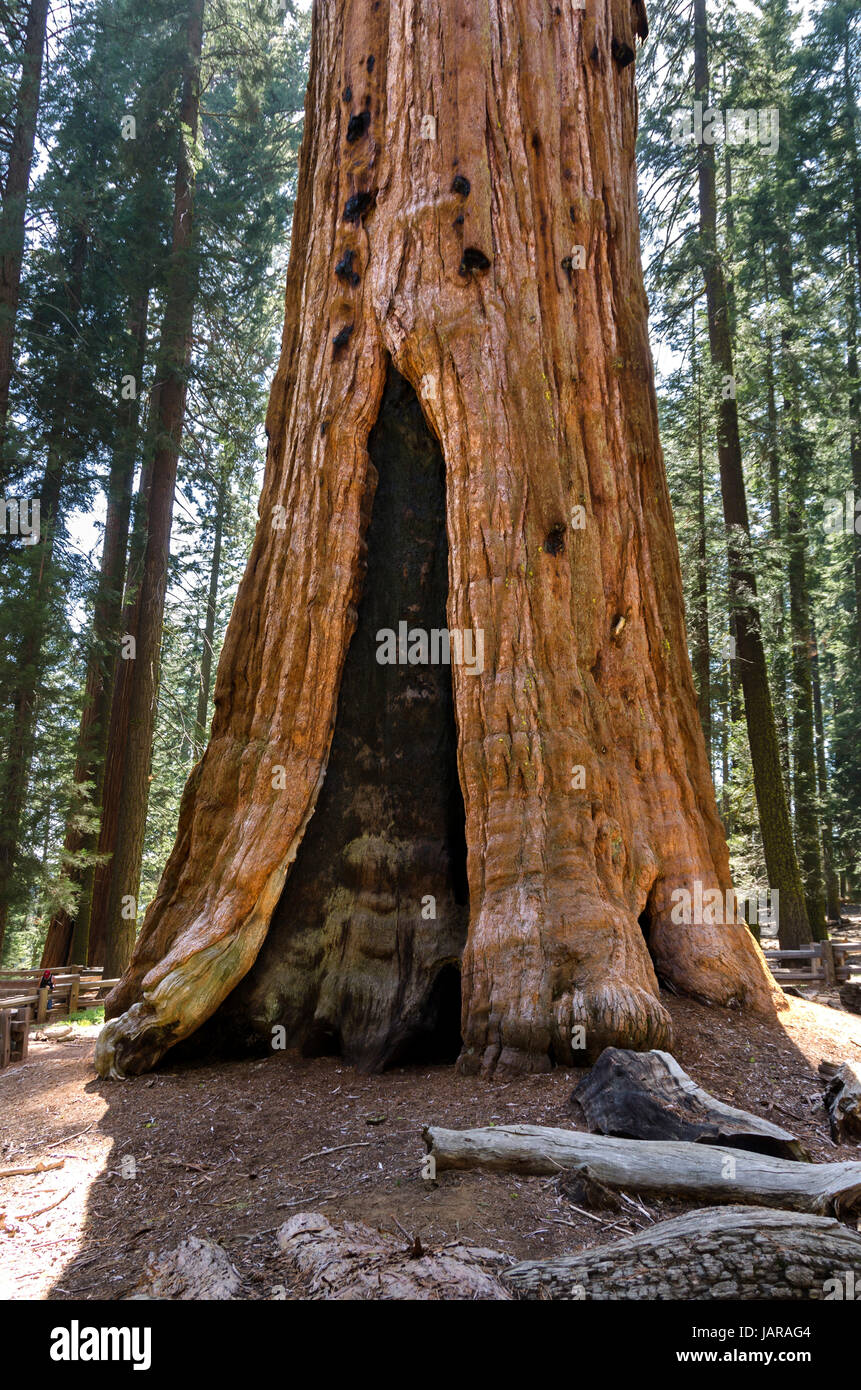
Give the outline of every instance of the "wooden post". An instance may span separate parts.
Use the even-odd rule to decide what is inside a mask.
[[[78,1001],[80,986],[80,974],[76,974],[71,983],[68,1004],[68,1013],[69,1017],[73,1016],[78,1010]]]
[[[820,958],[822,962],[823,981],[828,988],[833,988],[836,983],[836,974],[833,944],[829,941],[824,941],[819,944]]]
[[[17,1012],[16,1016],[19,1022],[20,1028],[20,1061],[27,1061],[29,1045],[29,1034],[31,1018],[31,1009],[28,1007],[21,1007]]]
[[[46,1021],[48,1006],[48,999],[49,991],[47,987],[43,987],[38,990],[38,999],[36,1019],[37,1025],[41,1025]]]
[[[11,1055],[11,1011],[7,1009],[0,1009],[0,1069],[8,1067]]]

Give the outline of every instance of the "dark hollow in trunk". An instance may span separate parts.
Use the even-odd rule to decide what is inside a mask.
[[[346,658],[327,773],[316,807],[256,963],[208,1023],[175,1052],[185,1055],[271,1047],[275,1025],[286,1028],[286,1042],[309,1055],[340,1053],[362,1068],[377,1069],[396,1062],[454,1061],[460,1050],[460,964],[468,923],[465,816],[458,776],[451,670],[447,664],[381,664],[377,659],[381,630],[445,630],[448,571],[443,457],[410,384],[390,365],[379,417],[369,442],[370,459],[378,475],[366,537],[367,565],[356,629]]]

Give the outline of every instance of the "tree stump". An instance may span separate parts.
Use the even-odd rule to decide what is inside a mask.
[[[847,1061],[838,1066],[824,1062],[820,1064],[819,1073],[827,1082],[824,1098],[824,1104],[829,1117],[832,1138],[838,1143],[861,1138],[861,1065]]]
[[[849,1011],[857,1014],[861,1014],[861,983],[855,982],[849,982],[840,986],[838,993],[842,1004]]]
[[[698,1087],[669,1054],[659,1051],[638,1054],[608,1047],[571,1095],[581,1106],[591,1129],[607,1134],[638,1139],[668,1139],[725,1145],[795,1160],[809,1160],[809,1154],[797,1138],[771,1122],[725,1104]]]

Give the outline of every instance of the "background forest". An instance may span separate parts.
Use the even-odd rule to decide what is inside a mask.
[[[32,0],[0,5],[0,174],[0,494],[6,500],[0,555],[0,964],[85,960],[119,973],[173,843],[182,788],[207,739],[217,656],[253,532],[265,450],[264,411],[277,354],[307,67],[309,15],[282,0]],[[790,833],[803,876],[810,934],[822,937],[861,875],[861,780],[855,730],[861,721],[861,548],[854,498],[861,500],[861,396],[857,345],[861,279],[861,8],[841,0],[795,9],[783,0],[722,7],[652,0],[650,37],[639,51],[641,217],[662,427],[686,587],[690,647],[706,739],[739,887],[768,885],[760,821],[781,800],[756,787],[751,749],[768,736],[772,708]],[[682,138],[696,104],[740,115],[713,145]],[[766,711],[745,692],[752,614],[772,700]],[[728,497],[726,455],[734,417],[745,488]],[[23,533],[38,498],[38,535]]]

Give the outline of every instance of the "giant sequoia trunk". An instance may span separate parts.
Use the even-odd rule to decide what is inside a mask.
[[[745,926],[673,922],[673,891],[729,887],[729,874],[687,655],[678,557],[659,441],[639,253],[633,149],[637,114],[632,58],[643,10],[621,0],[580,10],[523,0],[456,0],[438,8],[408,0],[316,4],[282,355],[268,411],[269,454],[257,532],[220,660],[210,743],[185,792],[176,844],[98,1045],[101,1073],[139,1072],[188,1035],[270,1041],[275,1024],[307,1051],[336,1048],[364,1066],[458,1047],[464,1069],[539,1068],[591,1058],[608,1043],[645,1049],[671,1041],[656,976],[707,1000],[771,1007],[773,986]],[[444,627],[483,646],[483,664],[424,665],[419,631]],[[378,663],[379,632],[408,624],[413,662]],[[457,964],[462,955],[460,1040],[457,1036]]]

